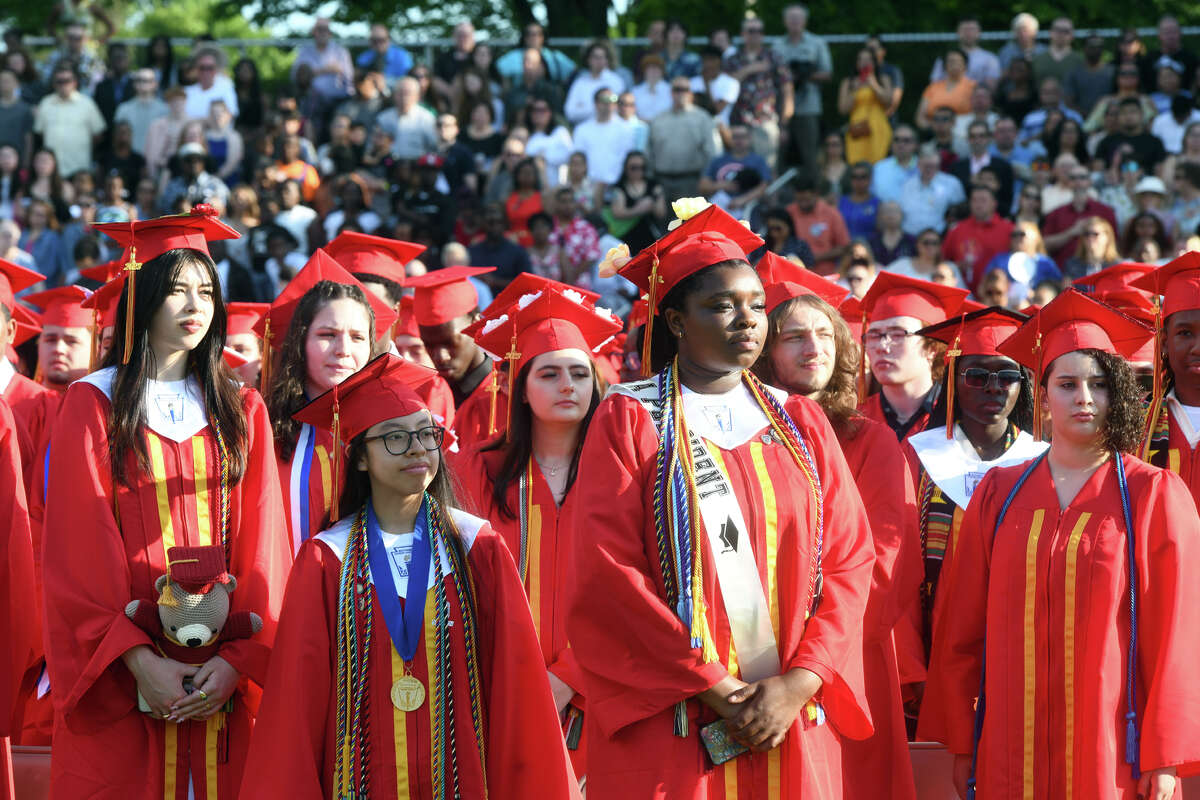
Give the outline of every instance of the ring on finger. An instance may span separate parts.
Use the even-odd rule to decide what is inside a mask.
[[[201,689],[196,689],[199,695],[201,700],[207,700],[208,696],[206,692]]]

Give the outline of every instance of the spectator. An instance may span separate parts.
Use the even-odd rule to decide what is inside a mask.
[[[639,70],[643,58],[648,55],[656,55],[662,59],[665,47],[666,25],[666,19],[653,19],[648,22],[644,35],[647,40],[647,47],[634,50],[632,61],[635,69],[635,77],[639,82],[643,77]]]
[[[1010,283],[1009,300],[1013,301],[1013,308],[1020,308],[1036,286],[1048,281],[1062,283],[1062,273],[1053,260],[1047,255],[1042,237],[1037,225],[1027,222],[1014,224],[1010,236],[1010,245],[1007,252],[997,254],[987,264],[984,271],[984,283],[991,272],[998,270],[1005,273]]]
[[[1166,56],[1162,56],[1158,65],[1155,91],[1150,94],[1150,99],[1154,104],[1157,116],[1169,111],[1175,96],[1179,94],[1182,86],[1182,77],[1183,65]],[[1184,93],[1183,96],[1191,106],[1192,97],[1190,93]]]
[[[551,105],[545,100],[535,99],[526,110],[524,125],[531,135],[526,145],[526,154],[538,160],[545,175],[547,188],[551,188],[559,185],[565,177],[567,161],[574,147],[571,132],[554,116]]]
[[[1001,69],[1007,70],[1013,60],[1020,59],[1030,62],[1038,55],[1045,51],[1045,46],[1036,41],[1039,25],[1037,18],[1028,12],[1021,12],[1014,17],[1011,24],[1012,39],[1004,45],[998,53]]]
[[[1043,215],[1047,215],[1062,206],[1070,202],[1075,193],[1075,182],[1072,175],[1082,167],[1077,158],[1071,153],[1061,153],[1053,163],[1053,180],[1041,189],[1041,206]],[[1095,196],[1096,192],[1089,182],[1088,190],[1090,195]]]
[[[568,91],[564,107],[564,111],[568,121],[575,125],[592,120],[596,112],[595,99],[601,89],[607,89],[614,97],[625,89],[625,84],[621,77],[611,69],[609,48],[606,42],[597,40],[589,44],[585,52],[585,65],[586,69],[577,74]]]
[[[993,101],[1001,113],[1012,117],[1016,120],[1022,120],[1037,106],[1037,94],[1033,83],[1031,63],[1023,58],[1015,58],[1009,65],[996,91]]]
[[[375,72],[383,75],[391,86],[396,80],[407,75],[413,66],[412,56],[406,49],[392,42],[388,27],[381,23],[373,23],[370,28],[368,36],[368,49],[359,55],[355,62],[357,68],[365,72]]]
[[[614,118],[613,111],[619,97],[611,88],[603,87],[596,90],[593,103],[593,117],[579,124],[574,131],[574,146],[585,154],[588,166],[588,177],[597,184],[608,185],[615,183],[620,177],[624,160],[633,147],[633,131],[624,121]]]
[[[93,99],[109,127],[113,124],[117,107],[134,94],[134,86],[129,72],[130,58],[128,50],[125,44],[117,42],[108,45],[108,69],[106,75],[96,86],[92,94]]]
[[[1071,201],[1047,214],[1042,228],[1047,251],[1064,270],[1068,260],[1077,250],[1079,241],[1090,228],[1088,220],[1098,216],[1113,230],[1116,226],[1115,217],[1112,209],[1090,197],[1091,187],[1090,175],[1084,167],[1077,165],[1071,169],[1070,178],[1073,191]]]
[[[306,203],[312,203],[320,183],[320,177],[316,168],[301,157],[300,137],[293,135],[286,135],[281,137],[276,148],[277,159],[268,176],[277,183],[293,181],[299,184],[302,197]]]
[[[779,63],[785,68],[780,75],[785,78],[790,74],[791,83],[779,87],[782,104],[779,116],[787,126],[786,163],[797,166],[811,174],[816,174],[817,165],[812,156],[816,151],[820,135],[820,121],[822,113],[821,87],[832,79],[832,61],[828,45],[822,38],[806,31],[810,12],[804,4],[793,2],[785,6],[782,16],[787,35],[775,44],[773,51]]]
[[[428,153],[417,159],[415,166],[417,181],[415,186],[393,195],[393,207],[418,217],[421,223],[435,234],[433,242],[439,244],[449,239],[452,234],[455,220],[457,215],[454,201],[438,187],[443,161],[436,153]]]
[[[1120,254],[1128,260],[1132,260],[1142,242],[1148,239],[1155,243],[1158,254],[1173,253],[1171,238],[1161,216],[1152,210],[1145,210],[1135,215],[1126,226],[1124,233],[1120,238],[1119,247]],[[1149,260],[1155,261],[1157,256]]]
[[[688,33],[686,25],[680,19],[672,19],[667,21],[665,37],[665,44],[661,56],[664,66],[665,79],[672,80],[678,77],[692,78],[699,74],[700,64],[700,59],[697,54],[686,49]],[[642,64],[643,76],[646,64]]]
[[[1160,59],[1165,57],[1182,66],[1181,73],[1190,77],[1194,76],[1200,63],[1193,52],[1183,47],[1180,25],[1176,17],[1164,14],[1157,23],[1157,34],[1159,48],[1146,54],[1141,63],[1142,67],[1141,83],[1145,87],[1150,88],[1155,82],[1155,73],[1160,64]]]
[[[1200,163],[1200,122],[1192,122],[1186,128],[1182,137],[1181,153],[1174,156],[1169,156],[1163,167],[1162,172],[1165,181],[1170,185],[1174,182],[1176,175],[1183,163]]]
[[[1104,162],[1106,166],[1112,166],[1115,157],[1119,154],[1122,160],[1136,160],[1147,174],[1156,171],[1166,157],[1166,152],[1162,142],[1156,137],[1145,130],[1144,118],[1140,104],[1135,98],[1127,97],[1119,102],[1119,130],[1101,141],[1096,152],[1096,157]]]
[[[114,116],[115,122],[127,122],[131,126],[133,150],[144,156],[146,152],[146,143],[151,124],[156,120],[167,116],[169,112],[167,104],[158,98],[158,87],[153,70],[145,67],[136,71],[132,76],[133,96],[120,103],[116,109]]]
[[[591,169],[586,153],[577,150],[568,158],[565,186],[570,189],[581,212],[588,213],[602,206],[601,198],[604,191],[605,185],[592,179],[590,175]]]
[[[850,245],[843,256],[838,269],[839,278],[838,283],[847,288],[852,296],[860,299],[866,294],[877,275],[879,270],[869,246],[863,241],[856,239]]]
[[[34,132],[41,135],[44,146],[55,153],[61,174],[70,175],[79,170],[91,169],[93,144],[106,128],[104,120],[93,101],[78,91],[76,74],[68,65],[53,71],[54,92],[41,100],[35,113]]]
[[[954,138],[954,127],[957,116],[951,108],[944,106],[935,110],[931,118],[931,124],[932,140],[926,144],[938,151],[940,162],[940,168],[944,171],[949,171],[953,165],[965,151]]]
[[[231,241],[228,249],[230,256],[233,260],[245,265],[252,265],[254,261],[250,246],[250,233],[263,224],[263,207],[260,203],[257,191],[250,184],[242,184],[231,189],[229,207],[224,221],[240,234],[240,238]],[[300,196],[296,191],[297,202]]]
[[[870,185],[872,174],[871,165],[864,161],[859,161],[850,168],[850,190],[839,198],[838,210],[846,226],[849,236],[853,239],[867,240],[876,230],[876,221],[880,203],[880,199],[870,192]]]
[[[971,124],[968,129],[968,153],[966,157],[957,160],[950,168],[950,174],[957,178],[965,189],[970,187],[977,175],[984,169],[989,169],[999,178],[999,187],[996,198],[999,209],[1006,213],[1011,209],[1014,189],[1014,175],[1012,166],[1004,159],[992,152],[992,137],[987,125],[980,120]]]
[[[68,209],[69,204],[74,198],[74,191],[72,186],[61,179],[57,158],[51,150],[43,148],[33,153],[31,174],[26,183],[21,187],[17,205],[23,205],[32,200],[41,200],[50,204],[56,219],[61,223],[70,217]]]
[[[961,288],[966,288],[957,266],[943,259],[941,247],[942,241],[940,233],[931,227],[918,232],[915,237],[915,254],[909,257],[903,257],[886,266],[886,270],[907,277],[955,286]],[[950,280],[939,279],[939,273],[949,272]]]
[[[1080,231],[1081,235],[1066,261],[1061,263],[1064,279],[1070,281],[1093,274],[1114,264],[1120,260],[1113,228],[1109,221],[1100,217],[1089,217],[1081,220]]]
[[[177,153],[180,162],[181,174],[170,180],[160,201],[160,207],[168,213],[178,213],[180,201],[185,201],[184,213],[194,205],[202,203],[217,205],[222,209],[227,208],[229,192],[228,188],[221,179],[207,171],[206,166],[208,155],[203,144],[189,142],[182,145]]]
[[[552,193],[553,229],[551,240],[562,248],[562,281],[586,287],[590,279],[590,267],[603,255],[599,242],[599,233],[592,224],[579,215],[574,192],[567,186],[561,186]]]
[[[458,116],[467,116],[470,109],[478,103],[487,103],[491,106],[495,129],[499,132],[503,132],[504,104],[494,93],[486,75],[472,64],[460,70],[452,85],[452,100],[450,108]]]
[[[845,158],[845,145],[843,136],[836,132],[831,132],[824,137],[821,151],[818,157],[819,175],[828,184],[826,196],[833,202],[844,190],[849,167]]]
[[[691,79],[692,92],[695,96],[706,98],[707,103],[706,110],[710,110],[718,124],[725,130],[731,129],[731,115],[740,93],[740,85],[735,78],[723,71],[722,54],[719,49],[707,44],[700,52],[700,73]]]
[[[903,231],[915,235],[928,227],[941,233],[946,227],[946,213],[950,208],[966,199],[963,187],[957,179],[940,171],[940,157],[935,148],[922,148],[918,161],[918,173],[902,185],[898,201],[904,214]]]
[[[164,89],[178,85],[178,76],[175,63],[173,49],[169,37],[164,34],[157,34],[149,39],[143,59],[142,67],[150,69],[154,73],[155,83]]]
[[[34,269],[47,277],[47,286],[58,286],[61,277],[71,268],[70,254],[64,251],[59,233],[59,223],[52,206],[46,201],[35,199],[30,203],[25,216],[25,226],[17,243],[18,248],[30,254],[34,262]]]
[[[656,55],[650,55],[644,58],[640,71],[644,81],[633,87],[632,92],[638,117],[648,123],[660,114],[670,108],[672,103],[671,83],[665,79],[664,65],[662,59]]]
[[[958,48],[966,57],[966,68],[965,73],[968,78],[991,89],[995,89],[1001,77],[1001,62],[996,55],[978,45],[982,31],[978,18],[972,15],[968,15],[961,18],[957,26]],[[943,59],[939,58],[935,63],[930,76],[931,83],[941,80],[945,77]]]
[[[544,70],[544,77],[552,83],[560,86],[565,85],[576,67],[573,61],[562,52],[546,46],[546,35],[544,27],[536,22],[529,22],[523,28],[521,46],[510,51],[496,60],[496,69],[500,77],[509,84],[515,83],[525,70],[525,62],[529,50],[537,51]]]
[[[423,64],[417,62],[407,77],[417,80],[419,88],[419,104],[424,108],[435,114],[446,112],[449,108],[449,100],[440,94],[435,87],[433,74],[429,68]],[[381,86],[385,87],[386,83],[380,75]]]
[[[1085,130],[1092,132],[1098,131],[1104,126],[1106,115],[1112,113],[1119,114],[1119,103],[1128,98],[1136,99],[1141,107],[1146,123],[1151,122],[1157,115],[1157,108],[1149,97],[1140,94],[1139,85],[1139,71],[1135,64],[1122,64],[1116,69],[1115,93],[1101,99],[1094,108],[1085,123]]]
[[[36,271],[36,264],[32,255],[18,246],[18,242],[21,234],[20,229],[12,219],[0,218],[0,258],[16,264],[22,267]]]
[[[711,114],[693,105],[690,81],[687,77],[677,76],[671,80],[672,106],[650,123],[647,155],[656,180],[661,183],[666,196],[669,200],[696,195],[700,176],[714,155],[714,122]]]
[[[510,136],[503,140],[500,157],[493,161],[488,175],[483,199],[486,204],[497,203],[503,205],[513,189],[516,167],[525,157],[525,143],[519,138]]]
[[[538,101],[545,103],[555,115],[561,112],[563,105],[563,91],[560,84],[549,80],[546,75],[542,51],[531,48],[524,51],[522,69],[504,96],[504,105],[508,109],[510,125],[519,119],[520,115]]]
[[[1176,187],[1176,197],[1170,211],[1175,220],[1174,238],[1181,243],[1194,234],[1200,224],[1200,165],[1192,162],[1186,162],[1179,165]]]
[[[927,86],[919,103],[916,116],[916,123],[919,128],[928,129],[931,124],[931,117],[935,110],[950,108],[953,114],[966,114],[970,109],[970,98],[976,82],[966,76],[966,56],[961,50],[951,49],[944,58],[945,77]]]
[[[1046,78],[1054,77],[1060,86],[1068,74],[1084,64],[1083,56],[1073,50],[1074,30],[1073,23],[1069,18],[1060,16],[1052,22],[1050,32],[1050,43],[1047,49],[1035,55],[1032,60],[1034,78],[1040,87]]]
[[[794,182],[794,202],[787,207],[797,232],[812,247],[814,262],[808,267],[821,275],[830,275],[837,271],[839,262],[850,241],[848,230],[839,212],[819,197],[815,179],[801,174]]]
[[[484,240],[468,248],[470,264],[480,264],[498,267],[496,271],[479,277],[494,291],[501,289],[519,274],[530,271],[531,266],[529,256],[525,249],[512,242],[506,235],[509,228],[508,220],[503,206],[499,204],[488,204],[483,211]]]
[[[459,134],[458,120],[451,114],[442,114],[437,118],[438,142],[438,153],[443,160],[442,172],[452,195],[457,195],[465,190],[475,194],[478,190],[478,180],[476,160],[473,152],[458,140]]]
[[[354,75],[353,64],[348,51],[333,39],[329,19],[319,16],[315,21],[311,33],[313,43],[304,45],[300,50],[291,67],[291,75],[294,82],[299,70],[307,65],[313,73],[312,91],[318,100],[318,107],[323,110],[332,108],[335,103],[351,93]]]
[[[790,119],[795,102],[791,72],[775,51],[764,46],[764,25],[761,19],[749,16],[742,23],[742,44],[733,56],[726,59],[725,71],[739,81],[740,91],[730,118],[732,123],[746,124],[753,133],[753,150],[765,159],[774,174],[779,154],[780,119]],[[783,103],[781,109],[776,107],[777,100]]]
[[[543,181],[537,162],[532,157],[526,157],[515,166],[513,173],[513,187],[504,204],[510,227],[509,232],[518,244],[527,248],[532,241],[529,221],[534,215],[545,213],[542,198]]]
[[[118,122],[114,128],[111,146],[101,154],[98,165],[100,174],[107,176],[115,173],[121,176],[124,186],[135,186],[145,173],[146,165],[144,157],[134,151],[132,147],[133,138],[132,127],[126,122]]]
[[[23,178],[18,154],[16,149],[8,144],[0,144],[0,222],[14,219],[17,209],[16,203],[21,191]]]
[[[668,201],[663,186],[648,176],[648,161],[645,155],[638,151],[632,151],[625,158],[618,181],[613,184],[612,203],[610,209],[604,215],[610,233],[624,241],[634,253],[648,246],[656,240],[661,232],[658,222],[667,216]]]
[[[288,231],[296,241],[296,250],[306,258],[309,252],[307,231],[317,217],[317,212],[303,203],[299,183],[292,181],[286,181],[279,185],[278,193],[280,210],[275,215],[273,220],[274,224],[282,227]]]
[[[1022,121],[1020,137],[1023,143],[1028,144],[1041,136],[1052,113],[1059,112],[1064,116],[1082,124],[1082,117],[1062,101],[1060,80],[1053,76],[1047,76],[1039,82],[1038,98],[1039,106],[1027,114]]]
[[[797,261],[808,268],[815,263],[811,247],[804,240],[797,237],[792,215],[784,208],[776,207],[767,209],[764,216],[765,220],[764,245],[750,255],[750,263],[757,263],[766,252],[771,252],[777,255]]]
[[[11,49],[4,54],[2,64],[3,69],[11,71],[17,77],[18,85],[18,97],[33,109],[45,94],[45,87],[28,51],[22,48],[15,50]]]
[[[237,127],[246,135],[259,130],[263,126],[266,101],[262,89],[257,64],[252,58],[242,57],[235,64],[233,71],[234,92],[238,102],[239,110],[236,120]]]
[[[353,173],[342,177],[336,185],[338,204],[322,219],[318,218],[310,227],[308,232],[309,248],[314,250],[332,240],[344,229],[356,230],[371,234],[375,233],[383,222],[378,213],[371,209],[371,193],[362,178]]]
[[[1013,169],[1015,177],[1023,181],[1030,180],[1032,173],[1032,166],[1038,154],[1033,148],[1018,143],[1018,127],[1015,120],[1008,116],[1001,116],[997,120],[993,130],[993,139],[991,147],[991,152],[1009,162]]]
[[[983,122],[989,130],[993,129],[1000,115],[994,110],[992,90],[984,84],[977,84],[970,97],[970,108],[966,114],[957,115],[953,129],[953,137],[957,148],[965,152],[968,138],[968,127],[975,121]]]
[[[632,149],[645,152],[648,148],[650,128],[649,124],[638,117],[635,98],[630,90],[619,94],[616,109],[618,120],[624,123],[628,128],[632,136]]]
[[[699,192],[734,216],[742,214],[748,205],[759,200],[765,192],[770,181],[771,175],[765,160],[751,150],[751,133],[745,125],[734,125],[731,131],[731,148],[726,152],[716,156],[710,161],[699,181]]]
[[[221,72],[225,64],[224,52],[212,45],[198,47],[193,57],[197,78],[196,83],[186,86],[186,113],[189,118],[198,119],[207,119],[212,100],[224,100],[230,112],[237,118],[239,111],[239,104],[231,79]]]
[[[335,114],[347,116],[353,122],[363,123],[368,134],[373,130],[378,115],[389,107],[385,93],[386,81],[383,75],[377,72],[357,72],[355,79],[354,93],[337,107]]]
[[[1114,83],[1116,68],[1113,64],[1104,62],[1104,41],[1099,35],[1091,34],[1085,41],[1083,56],[1083,63],[1066,74],[1063,86],[1067,100],[1082,116],[1087,117],[1102,98],[1107,94]]]
[[[87,29],[84,25],[70,21],[65,27],[63,39],[59,47],[46,59],[44,77],[51,84],[60,64],[68,66],[75,72],[77,85],[86,92],[90,92],[93,86],[103,77],[104,66],[101,60],[95,56]]]
[[[1042,137],[1042,144],[1048,158],[1053,161],[1062,153],[1069,153],[1075,156],[1080,163],[1090,163],[1091,157],[1087,148],[1087,139],[1080,124],[1074,120],[1064,117],[1054,126],[1045,130]]]
[[[1013,218],[1015,223],[1027,222],[1040,226],[1043,218],[1041,200],[1041,192],[1036,185],[1029,184],[1022,187],[1018,195],[1016,211]]]
[[[448,102],[451,97],[451,85],[459,70],[471,63],[471,56],[476,44],[474,24],[465,20],[455,25],[452,35],[453,41],[451,49],[442,53],[434,60],[432,82],[432,88],[435,94]]]
[[[244,154],[244,145],[241,134],[234,128],[232,115],[222,100],[216,100],[211,104],[206,133],[206,146],[211,159],[216,163],[216,175],[227,184],[239,183]]]
[[[905,257],[912,257],[915,253],[915,238],[902,230],[903,213],[898,203],[892,202],[881,202],[877,214],[877,229],[871,233],[867,240],[877,264],[887,265]]]
[[[1134,190],[1135,207],[1138,213],[1151,213],[1159,219],[1165,231],[1170,235],[1175,230],[1175,219],[1166,208],[1167,198],[1167,190],[1162,180],[1155,176],[1149,175],[1140,179]]]
[[[172,87],[164,93],[168,114],[151,121],[147,129],[145,150],[143,154],[147,161],[147,168],[152,176],[158,175],[165,166],[176,148],[184,127],[189,121],[186,111],[186,91],[180,87]]]
[[[271,225],[266,235],[267,258],[264,263],[263,270],[270,282],[272,290],[270,294],[277,296],[303,267],[307,261],[307,257],[298,251],[298,242],[286,229]]]
[[[381,112],[376,119],[377,125],[388,130],[393,138],[393,155],[400,159],[413,160],[425,153],[436,149],[437,141],[435,118],[432,113],[418,104],[420,87],[417,81],[409,75],[398,80],[393,98],[394,107]]]
[[[874,164],[871,191],[883,201],[898,201],[903,183],[917,174],[917,135],[915,130],[907,124],[902,124],[896,128],[892,141],[892,155]]]
[[[1171,106],[1167,111],[1156,117],[1150,128],[1150,133],[1161,141],[1166,152],[1170,155],[1179,154],[1183,147],[1184,133],[1194,124],[1200,121],[1200,110],[1196,109],[1190,96],[1186,93],[1181,93],[1172,99]]]
[[[842,78],[839,88],[838,110],[849,117],[847,128],[845,147],[847,161],[873,164],[886,157],[891,143],[892,131],[887,114],[887,108],[892,96],[890,81],[887,77],[879,74],[874,57],[870,50],[863,48],[858,51],[856,59],[856,76]]]
[[[32,155],[34,122],[34,109],[17,95],[19,87],[17,76],[11,70],[3,69],[0,73],[0,146],[10,146],[17,152],[20,165],[27,166]]]
[[[958,265],[966,278],[969,288],[974,290],[982,279],[985,268],[995,255],[1008,251],[1013,223],[1000,217],[997,211],[997,199],[995,193],[986,186],[972,185],[969,197],[970,216],[953,226],[946,235],[943,245],[943,255]]]
[[[887,111],[890,121],[894,123],[903,96],[904,84],[903,72],[900,68],[886,61],[886,48],[878,35],[867,35],[863,45],[870,51],[878,67],[878,71],[881,76],[886,76],[891,83],[891,97],[887,106]]]
[[[362,151],[352,143],[350,134],[351,126],[350,118],[339,113],[332,118],[329,128],[330,141],[319,146],[317,151],[319,172],[323,177],[332,175],[343,174],[354,170],[360,163]]]
[[[539,276],[561,281],[563,272],[562,267],[563,253],[561,248],[551,237],[553,230],[553,222],[550,216],[540,210],[529,218],[528,223],[530,241],[526,246],[530,261],[530,272]]]

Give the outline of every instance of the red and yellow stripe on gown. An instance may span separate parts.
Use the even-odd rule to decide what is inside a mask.
[[[562,509],[557,506],[550,489],[540,469],[534,468],[529,473],[532,479],[527,538],[527,565],[524,584],[546,668],[578,693],[571,703],[578,711],[586,711],[578,665],[566,639],[566,600],[570,549],[569,530],[560,523],[567,514],[575,493],[568,493]],[[455,464],[457,476],[462,483],[464,505],[488,520],[503,539],[519,568],[521,547],[519,481],[511,481],[507,491],[508,507],[517,517],[506,517],[493,497],[492,486],[505,455],[502,450],[484,451],[478,448],[459,457]],[[581,739],[576,749],[569,751],[576,775],[582,778],[586,773],[586,739]]]
[[[105,390],[85,380],[69,387],[52,439],[44,539],[47,659],[56,713],[51,795],[55,798],[106,796],[152,800],[187,800],[190,786],[196,800],[235,798],[248,744],[252,707],[264,678],[290,560],[278,494],[271,431],[264,404],[256,391],[244,389],[241,396],[248,427],[245,474],[230,494],[230,571],[239,581],[231,599],[232,610],[250,610],[262,615],[265,628],[251,639],[224,643],[218,653],[244,677],[230,713],[179,724],[156,720],[137,710],[135,681],[121,659],[122,653],[152,640],[124,615],[130,599],[158,600],[153,582],[166,571],[166,551],[172,546],[220,543],[218,451],[210,426],[179,443],[143,427],[149,471],[139,471],[130,453],[131,486],[115,486],[107,460],[109,400]]]
[[[289,541],[293,554],[297,553],[303,542],[327,526],[333,498],[333,459],[336,452],[331,432],[302,423],[293,453],[289,458],[282,457],[279,443],[275,441],[274,450]]]
[[[508,411],[507,376],[493,369],[483,381],[462,403],[457,409],[454,419],[454,432],[461,447],[473,447],[494,435],[506,431],[508,422]],[[495,393],[495,405],[493,414],[493,395],[492,386],[499,380],[499,388]]]
[[[31,670],[41,650],[39,615],[29,609],[36,606],[33,555],[20,458],[17,427],[7,403],[0,399],[0,551],[5,555],[0,560],[0,656],[0,800],[12,800],[15,794],[9,766],[9,739],[19,732],[22,699],[27,689]]]
[[[838,430],[838,439],[864,503],[871,526],[875,555],[873,578],[864,624],[863,665],[866,697],[875,733],[864,741],[843,741],[843,797],[867,800],[915,800],[916,794],[908,746],[894,631],[914,607],[919,607],[919,589],[922,569],[912,468],[888,426],[861,417],[848,424],[857,426],[854,432]]]
[[[339,583],[345,542],[353,520],[351,516],[305,544],[299,553],[289,581],[266,689],[257,720],[241,796],[258,800],[334,797],[335,748],[340,745],[337,734],[336,671]],[[451,511],[464,543],[478,601],[478,656],[485,725],[487,796],[496,800],[556,800],[578,797],[525,598],[510,555],[498,536],[481,520]],[[378,601],[373,596],[369,664],[369,797],[373,800],[425,800],[433,797],[431,696],[414,712],[399,711],[390,701],[390,687],[406,670],[391,641]],[[451,576],[445,579],[451,618],[451,653],[454,708],[453,736],[462,798],[482,798],[484,772],[474,732],[465,673],[467,664],[461,610]],[[426,594],[426,625],[411,666],[413,675],[429,689],[429,665],[436,639],[433,627],[434,589]]]
[[[764,444],[765,428],[732,450],[709,446],[729,478],[749,531],[784,670],[804,666],[825,682],[818,696],[827,714],[827,724],[812,726],[796,721],[782,746],[764,754],[746,754],[710,771],[698,732],[714,716],[694,698],[738,667],[731,660],[731,638],[709,547],[703,546],[704,597],[720,663],[705,663],[699,650],[690,648],[688,632],[665,600],[653,515],[654,472],[658,440],[655,424],[637,399],[611,393],[596,411],[583,448],[571,515],[573,576],[567,631],[587,689],[589,742],[587,791],[589,799],[719,800],[841,797],[841,740],[846,736],[864,738],[872,733],[863,690],[862,629],[874,558],[870,527],[854,481],[824,413],[812,401],[789,397],[786,408],[811,450],[824,489],[824,597],[812,619],[805,620],[813,545],[811,484],[776,437]],[[687,700],[688,737],[673,735],[675,704]]]
[[[1066,509],[1061,510],[1047,460],[1035,467],[992,539],[997,514],[1025,466],[992,469],[979,485],[966,511],[955,557],[943,575],[939,601],[955,611],[939,618],[926,688],[926,706],[939,714],[922,714],[922,729],[957,754],[970,753],[985,638],[987,659],[987,707],[979,763],[980,796],[989,800],[1047,798],[1134,800],[1138,792],[1129,765],[1125,764],[1126,656],[1129,634],[1127,541],[1115,466],[1110,460],[1093,473]],[[1140,765],[1143,772],[1175,765],[1185,775],[1200,766],[1200,689],[1194,667],[1200,657],[1200,584],[1189,574],[1200,555],[1200,523],[1186,485],[1176,476],[1123,455],[1131,502],[1138,583],[1138,660],[1136,702],[1140,732]]]
[[[1180,476],[1188,486],[1196,503],[1200,508],[1200,448],[1192,444],[1184,427],[1184,416],[1170,395],[1164,403],[1157,424],[1148,434],[1150,448],[1147,454],[1147,461],[1155,466],[1166,469]]]

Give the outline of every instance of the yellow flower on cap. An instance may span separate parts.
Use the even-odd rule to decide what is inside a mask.
[[[628,245],[623,243],[615,247],[609,249],[601,263],[598,269],[598,273],[599,277],[604,278],[612,277],[631,260],[631,253]]]
[[[703,197],[688,197],[678,199],[672,202],[672,210],[680,221],[685,221],[699,213],[711,204]]]

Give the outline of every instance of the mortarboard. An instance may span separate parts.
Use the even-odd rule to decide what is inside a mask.
[[[43,326],[52,325],[68,328],[76,328],[81,327],[91,329],[94,322],[94,313],[91,309],[80,306],[92,293],[78,286],[67,286],[27,295],[21,299],[41,309],[41,321]]]
[[[1140,278],[1156,270],[1155,265],[1136,262],[1120,262],[1090,275],[1078,278],[1072,281],[1072,285],[1084,292],[1099,296],[1113,290],[1130,288]]]
[[[491,319],[502,314],[524,295],[536,293],[548,287],[553,287],[561,291],[574,291],[592,303],[598,302],[601,296],[597,293],[527,272],[518,274],[493,300],[480,314],[486,319]]]
[[[428,248],[423,245],[352,231],[343,231],[324,247],[327,253],[351,274],[367,273],[380,276],[403,286],[407,281],[405,266]]]
[[[5,259],[0,259],[0,302],[11,314],[15,304],[15,295],[19,292],[45,280],[46,276],[32,270],[25,268]]]
[[[820,298],[836,309],[849,294],[847,289],[814,273],[801,265],[768,251],[758,263],[757,269],[766,291],[766,305],[768,314],[786,301],[802,295],[813,295]]]
[[[226,335],[254,333],[254,328],[270,307],[269,303],[247,302],[230,302],[225,305],[227,321],[226,326]]]
[[[454,266],[433,271],[421,276],[410,278],[406,285],[414,288],[415,312],[417,323],[423,326],[434,326],[441,325],[476,310],[479,304],[475,288],[469,279],[495,270],[495,267]]]

